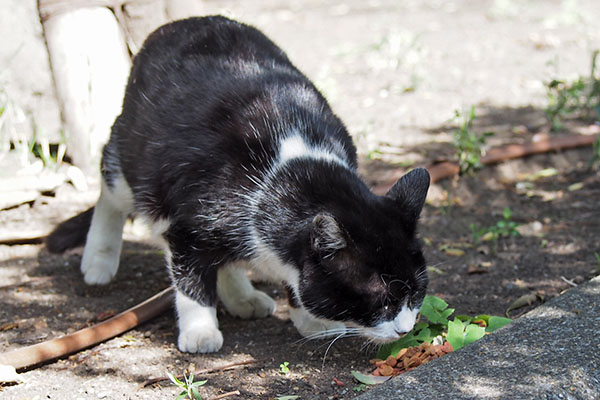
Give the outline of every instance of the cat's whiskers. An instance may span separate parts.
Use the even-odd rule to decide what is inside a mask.
[[[339,339],[346,335],[346,333],[344,332],[334,338],[330,343],[325,351],[322,362],[322,368],[320,369],[324,369],[325,364],[327,355],[329,351],[335,342]]]
[[[309,341],[314,340],[329,338],[333,336],[337,336],[346,334],[348,337],[355,336],[359,336],[361,331],[360,328],[348,327],[343,328],[338,328],[321,331],[308,335],[294,342],[294,344],[302,343],[303,344]]]
[[[342,332],[334,338],[333,339],[329,344],[324,354],[322,364],[322,369],[324,368],[326,360],[327,355],[329,351],[335,342],[340,339],[345,337],[347,338],[352,337],[361,336],[362,329],[358,328],[347,328],[345,329],[340,329]]]
[[[361,346],[360,350],[363,352],[369,353],[373,353],[372,349],[379,348],[381,345],[377,343],[372,339],[367,338],[363,343]]]

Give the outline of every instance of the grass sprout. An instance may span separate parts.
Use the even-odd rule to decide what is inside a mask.
[[[194,381],[194,376],[191,372],[188,376],[185,372],[183,375],[183,380],[181,380],[177,377],[167,371],[166,373],[172,383],[182,389],[182,392],[178,395],[176,399],[179,400],[187,399],[192,400],[202,400],[202,397],[198,390],[199,387],[204,385],[207,381],[206,380],[200,381]]]
[[[455,120],[459,121],[459,128],[454,130],[453,140],[453,144],[457,152],[459,166],[461,174],[471,173],[482,167],[481,158],[484,153],[487,138],[494,134],[491,132],[484,132],[480,134],[474,131],[472,127],[473,122],[476,118],[475,113],[475,109],[472,105],[468,113],[464,112],[455,111]]]

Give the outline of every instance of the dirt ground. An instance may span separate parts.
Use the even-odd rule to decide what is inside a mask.
[[[554,77],[572,77],[588,73],[592,49],[600,47],[600,3],[593,1],[381,1],[206,1],[207,13],[225,13],[261,28],[287,51],[292,60],[316,82],[356,139],[361,154],[363,175],[370,184],[381,182],[400,169],[454,157],[451,142],[454,110],[476,106],[475,131],[494,131],[489,145],[526,142],[550,129],[543,110],[546,104],[545,83]],[[595,253],[600,253],[600,172],[587,166],[593,152],[589,148],[532,157],[482,169],[472,176],[438,182],[431,188],[420,226],[430,273],[429,293],[442,297],[461,314],[503,314],[522,295],[537,294],[537,303],[511,312],[513,318],[600,272]],[[296,395],[303,399],[347,399],[359,395],[351,370],[367,372],[376,350],[357,338],[326,341],[304,341],[290,323],[284,294],[280,287],[258,284],[277,300],[277,312],[269,319],[241,321],[218,310],[225,343],[221,351],[210,355],[181,354],[176,347],[176,322],[171,311],[119,337],[59,361],[24,373],[22,384],[0,388],[0,398],[13,399],[174,398],[178,390],[166,383],[139,389],[140,383],[152,377],[249,361],[248,365],[197,377],[208,381],[200,390],[206,400],[237,390],[241,399],[266,399]],[[136,229],[129,227],[117,279],[105,287],[87,287],[78,272],[81,248],[60,256],[48,254],[40,244],[0,246],[0,352],[35,343],[74,331],[97,321],[103,314],[125,310],[169,285],[162,255],[135,235]],[[50,230],[52,225],[92,204],[97,194],[97,185],[83,192],[65,183],[23,205],[0,211],[0,234]],[[508,205],[522,235],[492,242],[475,242],[471,225],[481,228],[496,225]],[[578,120],[567,124],[567,133],[593,132],[595,128]],[[289,374],[281,373],[280,363],[289,362]]]

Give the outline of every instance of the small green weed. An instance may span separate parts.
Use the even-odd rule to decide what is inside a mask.
[[[289,362],[285,361],[283,363],[279,365],[279,373],[283,375],[286,375],[290,373],[289,364]]]
[[[173,384],[181,388],[182,392],[178,395],[176,399],[179,400],[187,399],[192,400],[202,400],[202,397],[198,390],[198,387],[203,386],[207,382],[206,380],[194,382],[194,376],[191,372],[188,377],[184,372],[183,377],[183,381],[169,372],[165,372]]]
[[[352,388],[352,390],[359,393],[365,391],[366,387],[366,384],[362,383],[360,383]]]
[[[37,130],[34,129],[33,136],[28,144],[29,152],[41,160],[46,168],[56,169],[63,161],[66,151],[66,139],[63,132],[61,130],[61,142],[57,145],[51,145],[46,137],[38,138]]]
[[[596,259],[597,263],[597,269],[596,267],[595,275],[600,275],[600,253],[596,252],[594,252],[594,255]]]
[[[567,117],[577,117],[591,120],[600,119],[600,69],[598,65],[600,50],[595,50],[592,55],[591,71],[589,77],[580,77],[571,82],[555,79],[548,84],[548,105],[545,111],[550,122],[553,130],[560,130],[563,126],[563,119]]]
[[[391,355],[396,356],[402,349],[419,345],[426,342],[431,344],[438,336],[452,344],[453,350],[457,350],[481,338],[487,333],[491,332],[513,321],[507,318],[482,314],[474,317],[459,315],[450,320],[451,316],[455,310],[448,307],[448,303],[438,297],[427,295],[421,307],[421,315],[426,318],[428,322],[420,322],[415,325],[411,332],[395,342],[382,346],[375,358],[384,360]]]
[[[470,173],[482,167],[481,158],[484,152],[484,148],[488,137],[493,135],[492,131],[479,134],[472,129],[472,124],[475,119],[475,108],[471,107],[470,111],[467,113],[455,111],[455,120],[459,122],[459,128],[454,130],[453,140],[453,144],[457,152],[459,166],[461,174]]]
[[[19,107],[19,105],[12,101],[7,92],[0,86],[0,158],[5,156],[9,152],[16,155],[16,158],[21,166],[27,166],[34,162],[36,158],[41,159],[45,168],[55,169],[62,163],[66,150],[66,139],[62,130],[60,133],[60,143],[56,144],[50,144],[46,135],[40,133],[32,115]]]
[[[494,241],[494,248],[497,248],[497,243],[500,238],[503,238],[520,235],[518,229],[517,231],[518,224],[512,220],[512,210],[507,206],[503,211],[503,219],[495,223],[496,224],[489,227],[479,228],[474,224],[470,225],[474,241],[477,243],[481,241]]]

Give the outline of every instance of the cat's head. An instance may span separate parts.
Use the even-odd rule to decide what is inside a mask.
[[[428,172],[421,168],[412,171],[402,177],[385,196],[375,196],[364,209],[333,213],[321,213],[315,216],[310,227],[310,253],[303,268],[298,289],[302,304],[313,316],[330,320],[342,321],[356,328],[359,333],[379,343],[396,340],[412,329],[424,297],[428,281],[426,267],[420,242],[416,235],[416,225],[426,198],[430,180]]]

